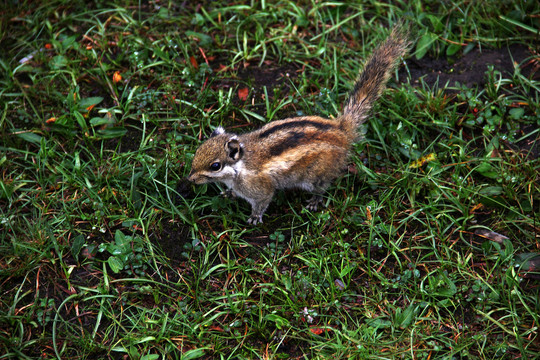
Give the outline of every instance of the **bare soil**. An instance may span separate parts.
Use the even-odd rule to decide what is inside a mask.
[[[419,84],[421,78],[431,88],[437,84],[439,88],[443,88],[447,86],[455,87],[458,83],[474,89],[474,87],[483,88],[486,83],[486,73],[489,65],[493,65],[494,69],[501,72],[503,76],[511,78],[515,71],[515,67],[520,67],[521,72],[531,79],[538,79],[540,76],[539,70],[540,64],[534,62],[532,56],[533,56],[532,49],[520,44],[513,44],[508,47],[504,47],[499,49],[480,49],[476,48],[464,55],[458,58],[433,58],[427,57],[417,60],[413,57],[407,60],[411,78],[411,83],[415,84]],[[406,77],[406,72],[403,68],[400,72],[400,76]]]

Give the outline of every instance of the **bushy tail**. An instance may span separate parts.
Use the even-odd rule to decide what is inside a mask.
[[[349,131],[356,131],[356,128],[364,122],[368,115],[371,108],[384,89],[387,81],[395,67],[398,60],[407,53],[410,45],[410,41],[407,34],[402,25],[395,26],[390,35],[383,44],[377,47],[366,64],[363,71],[354,86],[344,107],[343,114],[340,119],[344,127],[348,128]]]

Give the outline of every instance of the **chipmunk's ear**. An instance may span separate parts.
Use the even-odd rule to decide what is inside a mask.
[[[223,127],[219,126],[211,133],[210,138],[221,134],[225,133],[225,131]]]
[[[241,159],[243,155],[243,145],[239,142],[237,137],[235,136],[234,136],[227,142],[226,147],[227,152],[230,159],[237,161]]]

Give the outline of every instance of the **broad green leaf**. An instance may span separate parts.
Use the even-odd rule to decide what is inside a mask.
[[[509,112],[510,117],[515,120],[518,120],[522,118],[524,114],[524,109],[522,108],[512,108]]]
[[[287,326],[289,325],[289,321],[286,319],[278,315],[274,314],[268,314],[263,318],[266,320],[267,320],[271,321],[275,323],[277,328],[280,329],[285,326]]]
[[[494,167],[486,161],[483,161],[479,166],[475,168],[475,171],[488,178],[495,179],[499,177],[500,175]]]
[[[80,109],[87,109],[88,107],[96,105],[102,102],[103,101],[103,97],[90,97],[88,98],[83,98],[79,101],[78,105]]]
[[[153,336],[146,336],[146,337],[139,339],[134,343],[138,344],[142,343],[156,340],[157,339]]]
[[[123,263],[118,257],[114,256],[110,256],[107,261],[111,269],[114,273],[118,273],[122,270],[124,265]]]
[[[80,234],[73,238],[71,249],[72,256],[76,259],[77,259],[79,254],[85,243],[85,239],[83,235],[81,234]]]
[[[156,360],[160,358],[160,355],[156,354],[147,354],[149,355],[145,355],[141,357],[141,360]]]
[[[30,132],[24,132],[22,133],[15,134],[19,137],[26,141],[33,143],[40,146],[42,137],[40,135]]]
[[[416,59],[420,59],[424,57],[427,52],[430,48],[432,43],[436,40],[436,36],[428,32],[421,37],[417,44],[415,53]]]
[[[205,350],[209,348],[197,348],[199,349],[194,349],[187,351],[181,355],[181,360],[186,360],[197,359],[203,356],[206,352]]]
[[[443,30],[444,28],[444,26],[439,17],[432,15],[428,15],[430,14],[426,15],[432,24],[433,28],[434,28],[435,32],[439,32]]]
[[[115,243],[118,244],[122,244],[124,242],[125,236],[121,230],[116,230],[114,238],[115,238]]]
[[[487,186],[489,187],[482,188],[479,192],[480,194],[488,196],[496,196],[502,194],[503,190],[503,188],[499,186]]]
[[[446,51],[446,55],[449,56],[451,56],[458,52],[461,48],[461,45],[457,44],[451,44],[447,47]]]
[[[410,304],[404,311],[400,308],[396,309],[396,311],[394,317],[395,326],[396,326],[403,329],[409,326],[413,320],[416,314],[418,309],[418,305]]]
[[[167,7],[165,6],[161,6],[163,7],[160,7],[158,14],[159,17],[163,19],[167,19],[170,18],[169,13],[169,11]]]
[[[126,134],[127,130],[123,127],[115,127],[113,128],[109,128],[102,130],[98,130],[97,133],[98,137],[104,139],[120,137]]]
[[[340,273],[340,277],[342,278],[346,276],[352,271],[356,268],[356,264],[354,263],[350,263],[342,269]]]
[[[199,44],[200,46],[204,46],[209,45],[213,43],[212,37],[206,34],[191,31],[187,31],[186,30],[185,35],[194,37],[198,39],[199,40]]]
[[[64,67],[67,66],[68,62],[68,61],[65,57],[61,55],[56,55],[58,56],[53,57],[50,63],[51,68],[56,70]]]
[[[89,122],[91,126],[98,126],[110,124],[112,124],[115,122],[111,119],[106,117],[93,117]]]
[[[74,111],[73,114],[79,126],[85,131],[87,130],[87,126],[86,121],[83,115],[78,111]]]
[[[374,328],[380,328],[382,329],[390,327],[392,323],[388,320],[383,318],[384,317],[377,317],[379,318],[367,319],[365,320],[366,324],[367,325]]]

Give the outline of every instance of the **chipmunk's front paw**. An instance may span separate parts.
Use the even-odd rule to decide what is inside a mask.
[[[220,195],[225,198],[236,198],[236,194],[230,189],[228,189],[226,190],[221,192]]]
[[[251,225],[256,225],[260,223],[262,224],[263,223],[262,219],[262,215],[251,215],[247,222]]]
[[[306,209],[310,211],[317,211],[319,204],[322,203],[323,199],[322,197],[318,195],[314,195],[310,200],[309,198],[307,205],[306,204]]]

